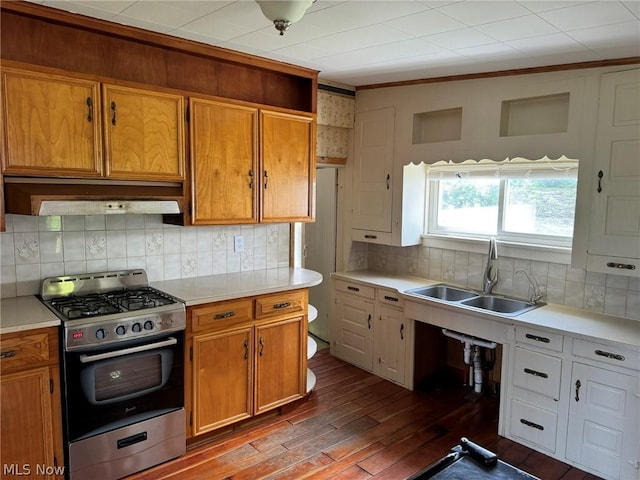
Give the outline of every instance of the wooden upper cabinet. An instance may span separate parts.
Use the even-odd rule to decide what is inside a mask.
[[[257,138],[258,126],[258,108],[223,102],[191,98],[190,103],[190,155],[192,182],[192,199],[193,205],[192,224],[250,224],[258,221],[258,150]]]
[[[261,110],[260,126],[262,198],[260,221],[267,222],[314,221],[315,214],[315,122],[313,117],[273,111]]]
[[[99,83],[87,80],[7,68],[2,68],[2,119],[4,130],[3,172],[7,174],[65,177],[98,177],[102,175],[102,150],[99,108]]]
[[[103,116],[105,144],[106,175],[111,178],[119,178],[164,181],[182,181],[185,175],[184,109],[184,97],[180,95],[127,87],[103,85]]]

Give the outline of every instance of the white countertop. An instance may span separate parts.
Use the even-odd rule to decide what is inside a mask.
[[[58,317],[52,312],[34,296],[23,296],[19,297],[5,298],[0,299],[0,334],[4,334],[40,328],[51,327],[57,327],[61,323]]]
[[[548,329],[594,340],[600,340],[624,344],[634,347],[640,347],[640,321],[611,316],[556,304],[548,304],[515,316],[505,316],[484,311],[480,316],[516,325],[523,325]],[[333,278],[364,283],[374,286],[395,289],[401,294],[412,288],[445,282],[435,281],[419,277],[403,276],[366,271],[332,273]],[[404,300],[424,303],[434,306],[443,306],[442,302],[408,296]],[[456,308],[450,303],[446,308]]]
[[[153,282],[152,286],[180,299],[188,306],[231,299],[310,287],[320,284],[323,279],[321,274],[311,270],[300,268],[276,268],[256,271],[250,271],[163,281]]]

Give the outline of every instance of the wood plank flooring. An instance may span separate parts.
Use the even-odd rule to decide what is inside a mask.
[[[464,436],[497,453],[501,459],[545,480],[593,480],[598,478],[497,435],[497,398],[487,395],[474,402],[464,399],[467,391],[460,387],[442,389],[430,393],[412,392],[332,357],[327,348],[319,351],[308,363],[318,377],[316,387],[308,399],[294,410],[215,439],[205,445],[190,449],[183,457],[132,476],[127,480],[209,480],[222,479],[245,480],[269,479],[276,480],[309,479],[316,480],[405,479],[441,458]]]

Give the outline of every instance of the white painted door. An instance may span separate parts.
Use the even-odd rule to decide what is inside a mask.
[[[593,203],[588,252],[591,254],[640,259],[640,69],[604,74],[602,78],[596,138]],[[612,266],[611,273],[617,273]]]
[[[569,417],[566,454],[567,458],[602,474],[604,478],[634,480],[640,479],[640,380],[637,374],[627,375],[580,363],[573,362],[571,398]]]
[[[381,232],[391,232],[392,222],[392,188],[393,180],[392,176],[394,148],[394,131],[395,111],[394,107],[377,110],[356,113],[354,149],[353,212],[353,229],[370,230]]]
[[[329,318],[331,311],[331,302],[332,294],[330,274],[335,271],[336,257],[336,233],[337,225],[336,216],[337,194],[337,170],[333,168],[321,168],[316,171],[316,223],[305,223],[305,267],[323,274],[323,282],[309,290],[309,303],[316,307],[318,311],[318,316],[316,320],[309,324],[309,331],[319,338],[327,342],[329,341]]]
[[[374,336],[374,373],[388,379],[400,384],[404,384],[405,380],[406,337],[408,333],[403,311],[382,306],[376,306],[376,322]]]
[[[336,294],[335,317],[333,321],[336,331],[332,333],[331,353],[346,361],[369,371],[373,371],[373,350],[374,306],[372,302],[350,295]]]

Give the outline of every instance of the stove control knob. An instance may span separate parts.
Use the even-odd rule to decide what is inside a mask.
[[[97,339],[104,339],[105,337],[105,333],[104,329],[100,328],[97,331],[96,329],[95,335]]]
[[[121,336],[125,334],[126,333],[126,329],[125,326],[121,325],[117,326],[115,331],[117,335]]]
[[[152,321],[148,320],[144,322],[144,329],[147,330],[151,330],[154,328],[154,324]]]
[[[132,331],[136,333],[140,332],[142,328],[141,324],[136,322],[132,326]]]

